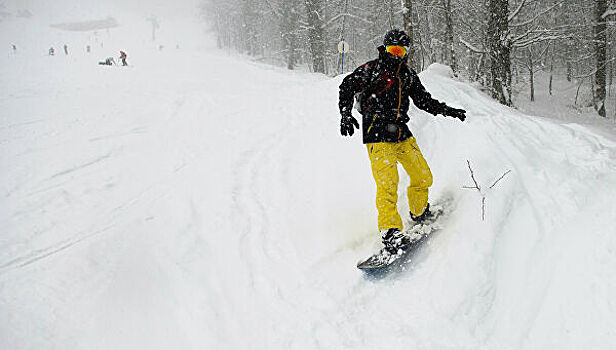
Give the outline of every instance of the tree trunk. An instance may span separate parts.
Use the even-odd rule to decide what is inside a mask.
[[[473,81],[476,81],[476,74],[475,76],[476,70],[476,61],[475,54],[469,50],[467,48],[468,57],[469,55],[468,62],[468,72],[469,78],[470,76]]]
[[[413,0],[403,0],[403,7],[404,7],[402,12],[404,29],[409,36],[410,40],[409,50],[408,57],[408,64],[416,70],[418,70],[418,63],[417,56],[414,43],[414,30],[412,20]]]
[[[550,49],[551,54],[550,59],[550,67],[549,86],[549,95],[552,96],[553,94],[553,81],[554,61],[554,47],[551,43],[550,45],[552,45]]]
[[[508,0],[489,0],[489,19],[487,33],[488,44],[491,61],[491,86],[493,98],[498,99],[502,104],[511,105],[511,45],[508,39],[508,17],[509,13],[508,6]]]
[[[297,62],[297,37],[296,33],[298,22],[298,14],[295,2],[289,1],[283,1],[282,4],[281,32],[284,52],[288,69],[293,70]]]
[[[580,80],[580,84],[578,86],[576,90],[576,94],[574,102],[574,105],[577,106],[577,99],[578,101],[579,92],[583,83],[584,79]]]
[[[611,97],[612,93],[611,93],[613,85],[614,69],[614,65],[615,61],[613,59],[610,63],[610,67],[609,80],[607,88],[607,92],[609,97]]]
[[[595,4],[594,43],[594,48],[596,59],[596,69],[593,92],[593,104],[595,109],[601,117],[606,117],[605,103],[606,97],[606,74],[607,54],[606,50],[607,42],[607,30],[606,19],[601,16],[607,11],[607,0],[595,0]]]
[[[488,59],[489,59],[487,54],[482,53],[479,60],[478,64],[477,75],[477,80],[479,80],[482,85],[487,87],[489,83],[488,80],[488,76],[483,72],[487,72],[488,69],[487,64]]]
[[[257,49],[258,45],[257,39],[256,16],[256,5],[254,0],[248,0],[243,2],[243,5],[241,10],[243,22],[243,30],[241,39],[243,51],[252,56],[256,56],[258,53]]]
[[[532,50],[528,49],[529,57],[528,66],[529,70],[530,88],[530,101],[533,102],[535,101],[535,97],[534,78],[534,66]]]
[[[393,0],[389,0],[389,3],[387,8],[388,14],[388,18],[389,26],[390,28],[394,28],[395,24],[395,13],[396,11],[395,6],[393,2]]]
[[[549,86],[549,95],[552,96],[553,94],[553,72],[552,74],[553,65],[551,65],[550,68]]]
[[[308,35],[309,43],[313,64],[313,72],[325,73],[325,44],[324,46],[325,32],[323,22],[323,17],[322,0],[305,0],[304,2],[306,7],[308,26]]]
[[[446,49],[448,57],[448,63],[452,69],[455,75],[457,73],[457,64],[455,51],[454,46],[454,33],[453,16],[451,8],[451,0],[445,0],[445,11],[446,33],[445,37],[446,43]]]

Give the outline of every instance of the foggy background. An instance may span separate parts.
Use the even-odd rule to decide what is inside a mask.
[[[132,0],[55,0],[51,1],[45,0],[5,0],[0,2],[0,5],[4,4],[6,9],[10,12],[16,12],[22,10],[27,10],[31,12],[33,16],[54,22],[87,20],[103,18],[107,16],[116,16],[121,17],[125,15],[131,15],[136,17],[154,15],[169,19],[190,19],[195,17],[198,0],[177,0],[173,1],[159,0],[148,0],[144,1]]]

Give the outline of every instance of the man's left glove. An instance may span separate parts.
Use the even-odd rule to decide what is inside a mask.
[[[354,133],[354,128],[358,128],[359,130],[359,124],[357,120],[349,113],[347,114],[343,114],[341,118],[340,127],[341,134],[344,136],[352,136]]]
[[[466,114],[465,116],[466,111],[462,109],[459,109],[447,106],[444,112],[444,115],[459,119],[460,121],[464,121],[466,118]]]

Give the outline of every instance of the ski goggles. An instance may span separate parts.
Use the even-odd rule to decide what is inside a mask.
[[[395,56],[403,57],[406,55],[407,51],[407,50],[404,46],[394,45],[390,45],[386,47],[386,51],[391,54]]]

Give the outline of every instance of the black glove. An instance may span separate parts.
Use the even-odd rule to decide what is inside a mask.
[[[459,119],[460,121],[464,121],[466,118],[466,114],[465,116],[466,111],[462,109],[459,109],[451,107],[446,107],[444,115]]]
[[[359,124],[357,120],[350,114],[344,114],[341,118],[340,127],[340,131],[343,136],[352,136],[354,133],[354,127],[359,129]]]

